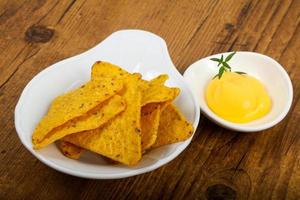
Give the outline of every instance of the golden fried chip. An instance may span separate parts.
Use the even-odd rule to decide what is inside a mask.
[[[141,85],[141,89],[144,91],[142,92],[147,92],[145,91],[149,88],[150,84],[155,85],[164,85],[165,81],[168,79],[168,75],[167,74],[163,74],[161,75],[160,75],[153,79],[149,81],[143,80],[141,79],[140,83]]]
[[[121,79],[125,77],[126,76],[130,75],[129,73],[118,66],[110,63],[108,62],[100,61],[98,61],[94,63],[92,67],[91,79],[94,80],[100,80],[100,81],[104,78]]]
[[[168,77],[169,78],[167,74],[163,74],[161,75],[160,75],[155,78],[151,80],[151,83],[157,85],[164,85],[166,81],[167,79],[168,81]]]
[[[140,129],[141,92],[138,85],[139,77],[133,75],[129,75],[124,78],[124,86],[125,90],[122,96],[126,103],[126,108],[124,112],[123,112],[101,128],[95,130],[72,134],[65,137],[64,140],[86,149],[90,150],[94,152],[98,153],[111,159],[127,165],[133,165],[137,163],[141,158],[141,127]]]
[[[159,125],[157,138],[155,143],[152,147],[158,147],[164,145],[173,143],[185,140],[190,137],[192,136],[193,131],[193,127],[173,104],[170,104],[163,110],[160,117],[160,121]]]
[[[159,103],[168,101],[172,101],[179,95],[180,91],[180,89],[178,88],[170,88],[163,85],[167,77],[166,75],[162,75],[148,82],[147,81],[148,85],[147,87],[145,82],[141,83],[143,84],[145,89],[143,90],[142,101],[142,106],[143,106],[150,103]]]
[[[72,159],[79,159],[84,150],[83,148],[82,150],[82,148],[68,142],[61,140],[60,140],[58,145],[59,147],[59,148],[63,154],[64,155],[67,157],[71,158]]]
[[[142,150],[144,151],[150,148],[155,142],[156,141],[159,124],[160,115],[161,111],[160,108],[160,104],[147,104],[147,105],[143,107],[141,113],[141,117],[142,145]]]
[[[180,91],[179,88],[171,88],[164,86],[164,82],[168,79],[168,75],[164,74],[163,74],[149,81],[141,80],[140,79],[140,84],[143,91],[142,96],[142,106],[147,104],[150,103],[158,103],[168,101],[173,101],[178,95]],[[103,78],[107,78],[107,77],[116,79],[120,79],[123,77],[130,75],[131,74],[116,65],[107,62],[99,61],[92,66],[92,70],[91,79],[94,80],[100,80]]]
[[[41,142],[34,145],[34,149],[39,149],[44,147],[50,144],[55,141],[60,139],[67,135],[74,133],[95,129],[101,126],[117,115],[124,110],[126,106],[124,101],[121,96],[116,95],[111,98],[96,107],[85,114],[77,118],[71,120],[66,123],[65,124],[54,129],[47,134]]]
[[[161,107],[161,112],[168,106],[173,102],[171,101],[165,101],[167,102],[160,103]]]
[[[32,138],[34,144],[40,143],[47,135],[50,131],[57,127],[62,125],[68,121],[84,114],[98,105],[108,99],[114,95],[123,88],[123,82],[119,80],[114,80],[111,78],[106,78],[99,82],[90,81],[84,85],[79,88],[69,92],[54,99],[47,114],[40,122],[35,129]]]

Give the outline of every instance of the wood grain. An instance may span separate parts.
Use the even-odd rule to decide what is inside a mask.
[[[87,0],[52,1],[48,0],[0,0],[0,199],[172,199],[300,199],[300,105],[299,101],[300,95],[300,0],[186,0],[154,1],[124,0],[120,1],[110,0],[95,1]],[[94,46],[114,31],[129,28],[143,29],[156,33],[166,40],[173,61],[181,72],[196,60],[211,54],[234,50],[255,51],[271,56],[280,62],[288,72],[292,80],[294,88],[294,98],[292,107],[286,118],[278,125],[265,131],[254,133],[238,133],[220,128],[202,116],[197,132],[190,146],[179,156],[167,165],[147,174],[120,180],[90,180],[77,178],[60,173],[42,164],[23,147],[18,138],[14,126],[14,109],[21,92],[29,80],[43,69],[55,62],[82,52]]]

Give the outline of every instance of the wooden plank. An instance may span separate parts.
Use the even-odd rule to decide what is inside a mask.
[[[184,199],[211,199],[219,197],[226,199],[300,199],[300,134],[299,130],[300,112],[300,59],[300,16],[300,0],[268,0],[264,1],[254,0],[228,0],[220,1],[216,0],[140,1],[136,0],[108,1],[79,0],[59,1],[42,0],[22,1],[4,1],[0,2],[0,153],[0,199],[92,199],[96,198],[107,199]],[[287,117],[279,124],[268,130],[255,133],[238,133],[220,128],[202,116],[197,132],[190,146],[172,162],[150,173],[121,180],[90,180],[77,178],[60,173],[44,165],[31,155],[21,144],[15,131],[13,111],[19,96],[28,81],[44,68],[58,61],[85,51],[98,43],[114,31],[129,28],[145,29],[162,36],[167,42],[171,56],[178,69],[182,72],[192,63],[198,59],[211,54],[234,50],[257,51],[275,58],[285,67],[291,77],[294,88],[294,99],[292,108]]]

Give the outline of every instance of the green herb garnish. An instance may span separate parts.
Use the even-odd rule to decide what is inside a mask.
[[[234,72],[237,73],[241,75],[246,74],[248,73],[237,71]]]
[[[225,56],[221,55],[221,58],[211,58],[210,60],[217,62],[218,62],[218,65],[216,66],[220,67],[219,70],[218,74],[213,77],[213,79],[217,77],[220,79],[222,76],[224,72],[229,71],[231,72],[231,68],[229,64],[228,63],[236,53],[237,52],[234,52],[230,54],[224,59],[224,57]],[[247,74],[244,72],[235,71],[235,73],[242,74]]]

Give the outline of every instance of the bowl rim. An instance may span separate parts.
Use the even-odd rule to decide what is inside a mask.
[[[27,83],[20,96],[16,105],[14,113],[14,121],[17,134],[21,142],[30,153],[43,163],[48,166],[60,172],[75,176],[77,177],[93,179],[117,179],[129,177],[134,176],[152,171],[166,164],[177,157],[181,152],[183,152],[190,143],[196,131],[198,124],[200,120],[200,111],[198,103],[194,94],[191,90],[184,78],[180,74],[175,67],[169,54],[168,48],[166,43],[164,39],[157,35],[153,33],[147,31],[136,29],[124,29],[112,33],[105,38],[96,45],[85,51],[79,54],[69,57],[57,62],[52,64],[41,71],[37,74]],[[41,155],[32,148],[32,144],[27,143],[26,141],[22,136],[23,131],[20,126],[20,111],[23,106],[25,98],[28,92],[32,85],[37,81],[52,71],[57,69],[60,65],[54,65],[62,62],[66,62],[70,59],[81,56],[96,48],[104,41],[110,37],[114,35],[123,32],[136,32],[140,34],[146,34],[159,39],[162,45],[162,48],[165,48],[167,56],[174,69],[182,78],[182,83],[186,88],[191,97],[193,104],[194,117],[194,121],[192,122],[194,129],[193,135],[188,139],[177,144],[182,144],[174,149],[173,152],[164,158],[158,159],[158,161],[148,166],[142,168],[129,170],[125,172],[115,173],[111,174],[107,173],[83,172],[79,170],[70,169],[56,163],[48,159]],[[170,76],[173,74],[169,74]]]
[[[288,113],[292,105],[293,97],[293,89],[292,82],[288,74],[282,65],[279,63],[274,59],[266,55],[260,53],[248,51],[236,51],[237,53],[242,54],[252,54],[250,55],[261,57],[261,58],[269,60],[269,61],[274,64],[272,66],[276,67],[283,76],[282,76],[287,88],[288,95],[286,103],[284,106],[284,108],[281,113],[277,115],[274,119],[266,123],[257,125],[253,125],[252,127],[247,126],[243,126],[248,123],[245,123],[241,124],[228,121],[220,117],[211,111],[208,107],[204,107],[199,103],[202,113],[208,118],[223,127],[232,130],[242,132],[255,132],[264,130],[270,128],[274,126],[284,119],[284,118]],[[193,69],[197,67],[197,63],[202,62],[200,61],[206,60],[212,57],[219,56],[223,54],[228,54],[234,52],[232,51],[230,52],[225,52],[212,55],[208,56],[197,61],[193,63],[185,70],[184,75],[183,75],[185,79],[188,79],[189,73],[192,73]]]

